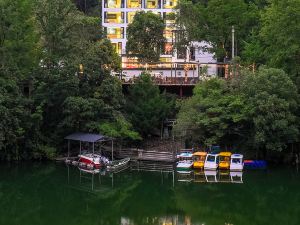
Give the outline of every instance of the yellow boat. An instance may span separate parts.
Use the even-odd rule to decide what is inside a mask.
[[[232,153],[230,152],[220,152],[219,155],[220,158],[218,159],[220,159],[219,164],[219,169],[228,169],[228,170],[230,169],[230,165],[231,157]]]
[[[193,154],[193,168],[198,169],[202,169],[204,166],[205,159],[207,154],[206,152],[196,152],[194,153]]]

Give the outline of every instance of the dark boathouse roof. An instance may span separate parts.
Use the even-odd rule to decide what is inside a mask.
[[[94,142],[110,140],[111,138],[105,136],[100,134],[84,133],[78,132],[69,135],[64,138],[64,139],[71,140],[87,142],[95,143]]]

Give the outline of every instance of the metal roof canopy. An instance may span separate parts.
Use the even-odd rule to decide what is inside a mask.
[[[112,139],[110,138],[100,134],[84,133],[78,132],[69,135],[64,138],[64,139],[69,140],[80,141],[93,143],[101,141],[107,141]]]
[[[78,141],[80,142],[79,154],[81,154],[81,148],[82,142],[88,142],[93,144],[92,149],[93,155],[94,153],[95,147],[95,143],[98,142],[111,141],[112,143],[112,160],[113,158],[113,143],[114,139],[110,137],[105,136],[100,134],[96,134],[88,133],[77,132],[69,135],[64,138],[64,139],[68,140],[68,159],[70,155],[70,142],[71,140]]]

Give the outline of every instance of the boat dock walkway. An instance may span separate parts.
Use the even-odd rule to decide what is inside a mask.
[[[175,153],[169,152],[149,151],[144,150],[140,149],[122,149],[120,150],[115,150],[114,152],[114,156],[118,158],[124,158],[129,157],[132,159],[130,160],[146,161],[165,162],[174,162],[176,161],[176,157]]]

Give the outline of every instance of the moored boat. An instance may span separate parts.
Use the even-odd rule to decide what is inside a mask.
[[[179,159],[179,160],[176,167],[178,171],[179,170],[190,170],[193,164],[193,163],[192,159],[193,155],[192,153],[181,153],[181,154],[176,157]]]
[[[193,155],[193,168],[198,169],[202,169],[204,168],[204,164],[206,157],[207,153],[205,152],[195,152]]]
[[[230,170],[233,171],[242,171],[244,167],[243,156],[242,154],[232,154],[231,157]]]
[[[80,164],[81,163],[85,163],[85,164],[93,166],[95,168],[101,168],[99,167],[104,166],[109,162],[107,158],[103,156],[97,154],[89,153],[88,154],[84,154],[78,155]]]
[[[214,170],[218,169],[219,161],[219,154],[207,154],[204,165],[204,169],[209,170]]]
[[[110,171],[116,170],[122,168],[126,166],[130,160],[129,156],[128,158],[126,158],[119,160],[110,161],[106,166],[107,170]]]
[[[219,169],[229,170],[230,169],[231,155],[232,155],[231,152],[220,152],[219,155]]]

